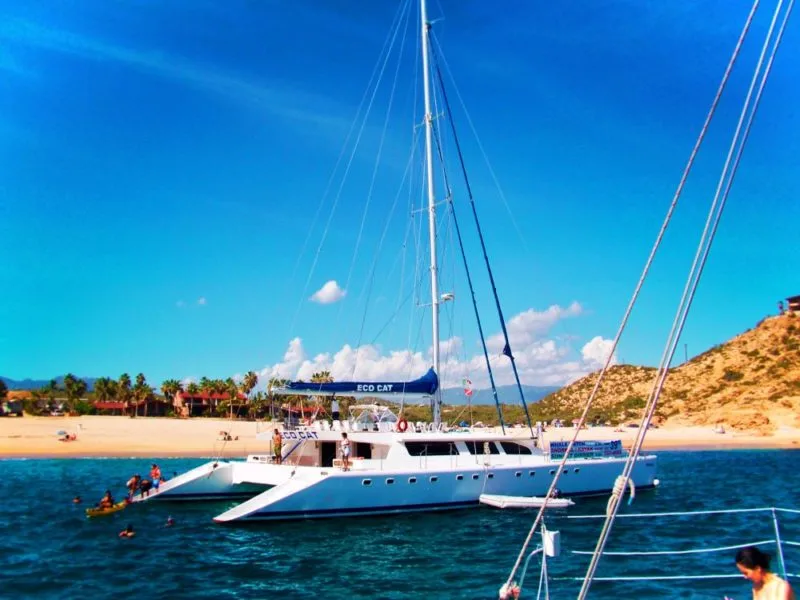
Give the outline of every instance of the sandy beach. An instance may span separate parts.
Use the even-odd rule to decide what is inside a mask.
[[[208,456],[243,457],[250,453],[269,451],[269,442],[255,439],[258,432],[272,429],[270,423],[201,418],[195,419],[135,418],[105,416],[60,417],[26,417],[0,419],[0,458],[29,457],[204,457]],[[766,435],[728,430],[725,434],[717,434],[709,427],[687,426],[667,427],[649,431],[645,444],[647,450],[763,448],[800,448],[800,428],[780,427],[774,434]],[[631,427],[617,432],[610,427],[596,427],[581,431],[579,439],[611,440],[620,438],[627,448],[632,442],[637,431]],[[575,433],[573,428],[551,428],[545,434],[545,441],[568,440]],[[74,442],[59,441],[59,430],[78,436]],[[223,442],[221,431],[227,431],[236,440]],[[511,434],[525,436],[528,430],[510,429]]]

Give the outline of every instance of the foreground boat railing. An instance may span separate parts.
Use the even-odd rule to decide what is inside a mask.
[[[782,539],[779,515],[800,515],[800,510],[780,507],[760,507],[754,508],[689,511],[618,514],[617,519],[659,519],[672,517],[681,518],[705,517],[715,515],[770,514],[774,537],[743,543],[729,544],[709,547],[686,548],[663,550],[605,550],[602,556],[631,557],[671,557],[685,555],[698,555],[728,552],[751,546],[767,546],[774,545],[778,574],[785,579],[800,578],[800,573],[788,571],[784,555],[784,547],[800,547],[800,542]],[[530,561],[536,554],[542,554],[542,563],[537,598],[549,599],[548,581],[583,581],[583,576],[549,576],[545,556],[557,556],[562,553],[580,556],[592,556],[595,550],[567,550],[562,548],[558,553],[546,552],[544,538],[560,532],[547,531],[543,526],[542,533],[543,543],[529,554],[522,570],[519,587],[521,588]],[[636,575],[618,574],[606,577],[594,577],[594,581],[611,582],[639,582],[741,579],[742,575],[733,570],[729,573],[724,573],[665,575],[656,573]],[[606,519],[605,514],[592,514],[590,515],[566,515],[558,519],[575,520]]]

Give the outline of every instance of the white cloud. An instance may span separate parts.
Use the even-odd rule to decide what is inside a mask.
[[[207,303],[207,301],[205,297],[199,297],[197,301],[197,304],[200,306],[205,306]]]
[[[608,358],[613,344],[613,340],[605,339],[599,336],[596,336],[582,347],[581,352],[584,361],[589,364],[593,364],[598,368],[602,368]],[[612,360],[612,364],[617,363],[615,355]]]
[[[541,313],[531,309],[514,316],[509,322],[508,328],[513,352],[522,384],[532,385],[565,385],[599,368],[607,355],[612,342],[599,336],[593,338],[580,349],[573,346],[575,339],[571,336],[547,337],[548,332],[559,320],[580,315],[583,311],[577,302],[567,307],[552,306]],[[260,372],[261,376],[308,380],[315,371],[329,370],[335,380],[389,380],[400,381],[414,379],[424,374],[432,363],[430,347],[425,351],[398,350],[385,352],[377,345],[365,345],[355,349],[347,344],[334,354],[322,353],[308,359],[300,338],[294,338],[290,343],[282,361],[266,367]],[[464,377],[470,378],[475,389],[489,387],[489,381],[484,357],[481,351],[464,357],[462,338],[454,337],[441,342],[441,376],[444,388],[459,386]],[[502,334],[492,335],[493,342],[489,350],[492,369],[497,385],[514,384],[513,373],[509,359],[502,354]]]
[[[321,304],[329,304],[334,303],[344,298],[346,294],[346,291],[340,288],[336,280],[329,280],[318,290],[310,297],[311,301]]]

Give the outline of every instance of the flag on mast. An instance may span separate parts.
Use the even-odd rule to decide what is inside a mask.
[[[462,384],[463,382],[464,392],[465,396],[470,397],[473,395],[473,391],[471,388],[472,383],[468,378],[464,378]]]

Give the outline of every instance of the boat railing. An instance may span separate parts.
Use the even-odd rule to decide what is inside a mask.
[[[710,556],[719,553],[729,553],[750,546],[773,548],[776,561],[775,573],[786,579],[800,578],[800,569],[796,564],[793,571],[786,559],[786,548],[800,547],[800,541],[785,539],[782,534],[781,517],[800,516],[800,510],[774,507],[753,508],[618,514],[616,519],[629,520],[643,519],[648,523],[648,531],[658,531],[658,521],[671,518],[682,519],[707,518],[718,515],[768,515],[771,521],[771,533],[751,536],[762,538],[737,540],[733,543],[692,547],[677,543],[675,548],[665,549],[659,544],[658,550],[618,549],[603,551],[602,557],[627,558],[636,559],[636,566],[641,568],[641,560],[648,558],[657,558],[662,561],[690,556],[694,557],[693,567],[689,569],[676,569],[670,574],[658,572],[629,574],[618,569],[611,576],[594,576],[592,581],[603,582],[607,585],[639,582],[643,584],[650,582],[679,581],[723,580],[730,579],[741,579],[742,575],[733,568],[724,573],[698,573],[698,559],[703,555]],[[541,590],[546,589],[549,581],[582,582],[585,577],[577,575],[552,575],[554,568],[549,571],[543,564],[539,583],[540,597],[547,599],[548,595],[541,595]],[[558,521],[606,519],[606,514],[574,515],[557,516]],[[565,549],[562,544],[561,553],[576,556],[593,556],[595,549]],[[532,557],[543,552],[540,546],[529,554],[520,578],[520,583],[524,580],[525,572]],[[732,556],[727,556],[726,563],[732,565]],[[665,531],[674,533],[675,529],[665,526]],[[576,568],[574,561],[570,561],[570,569]],[[548,527],[553,528],[555,522],[551,521]],[[562,531],[562,539],[569,533]],[[748,531],[752,531],[753,527],[747,527]]]

